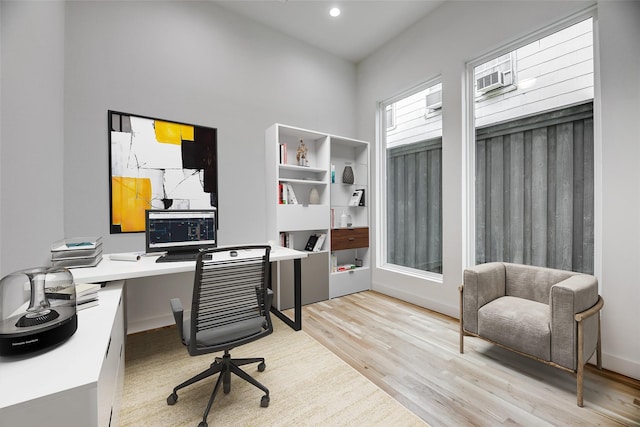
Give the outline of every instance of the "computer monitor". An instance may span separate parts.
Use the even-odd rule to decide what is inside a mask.
[[[201,248],[216,247],[216,209],[209,210],[147,210],[145,215],[146,225],[146,253],[156,252],[179,253],[197,253]]]

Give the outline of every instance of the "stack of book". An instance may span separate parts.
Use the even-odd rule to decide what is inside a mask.
[[[280,232],[279,235],[279,245],[283,247],[290,248],[294,249],[294,240],[291,234],[286,232]]]
[[[305,247],[305,250],[308,251],[318,252],[322,250],[322,247],[326,238],[326,233],[315,233],[310,236]]]
[[[298,202],[295,193],[291,184],[285,182],[278,185],[278,194],[279,192],[278,201],[279,204],[298,204]]]
[[[97,305],[98,303],[98,292],[101,287],[99,284],[75,284],[75,291],[76,309],[80,310]],[[60,289],[55,289],[51,291],[47,291],[45,295],[48,299],[67,300],[71,300],[74,288],[71,287]]]
[[[287,154],[287,145],[286,143],[282,143],[280,144],[279,145],[279,158],[280,164],[286,165],[288,163]]]
[[[99,296],[98,291],[102,286],[98,284],[76,284],[76,307],[78,311],[86,308],[98,305],[98,298]]]
[[[51,258],[52,266],[71,268],[84,267],[92,267],[97,265],[102,259],[102,237],[80,237],[60,240],[53,243],[51,249]]]

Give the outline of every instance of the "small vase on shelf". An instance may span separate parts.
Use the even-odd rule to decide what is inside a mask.
[[[354,182],[354,173],[350,163],[347,163],[343,171],[343,175],[342,179],[343,183],[348,184],[353,184]]]
[[[309,204],[320,204],[320,199],[318,191],[314,186],[313,188],[311,188],[309,195]]]

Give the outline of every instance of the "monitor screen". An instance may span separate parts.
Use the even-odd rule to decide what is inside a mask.
[[[146,210],[146,253],[165,251],[170,252],[197,252],[200,248],[216,247],[216,210]]]

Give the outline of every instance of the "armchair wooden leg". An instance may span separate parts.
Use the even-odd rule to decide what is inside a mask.
[[[577,324],[577,367],[576,371],[577,381],[577,404],[579,407],[583,407],[583,388],[584,366],[586,362],[584,359],[584,329],[583,320],[593,315],[597,315],[597,336],[596,349],[597,365],[598,369],[602,369],[601,354],[601,344],[600,311],[605,303],[600,295],[595,305],[588,309],[580,313],[576,313],[574,317]]]
[[[459,351],[462,355],[464,352],[464,336],[463,313],[463,286],[459,286],[459,303],[460,308],[459,331],[459,336],[460,334],[459,341],[460,339],[459,346]]]
[[[598,312],[597,317],[597,325],[598,323],[597,330],[598,330],[596,352],[597,368],[602,371],[602,364],[601,343],[601,330],[600,315]]]
[[[584,346],[584,332],[583,325],[582,321],[578,321],[578,328],[577,359],[577,404],[579,407],[583,407],[583,387],[584,365],[584,352],[583,354]]]
[[[584,370],[583,366],[579,366],[578,368],[577,377],[577,404],[579,407],[583,407],[583,376]]]

